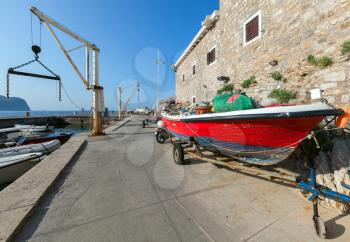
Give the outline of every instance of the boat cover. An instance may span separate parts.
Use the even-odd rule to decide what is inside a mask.
[[[253,109],[254,107],[254,103],[252,99],[246,95],[242,93],[237,93],[239,94],[229,94],[219,95],[214,97],[214,110],[216,113],[232,111],[243,110]]]

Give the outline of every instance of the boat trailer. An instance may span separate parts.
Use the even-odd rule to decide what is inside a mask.
[[[171,135],[164,129],[158,129],[156,133],[157,141],[159,136],[168,138],[173,146],[173,157],[176,164],[181,165],[185,163],[184,155],[186,154],[195,159],[211,163],[220,167],[225,167],[233,171],[241,174],[263,179],[269,181],[303,190],[309,194],[308,200],[313,203],[313,221],[315,230],[318,236],[322,238],[326,238],[327,230],[325,223],[319,215],[318,208],[318,202],[321,197],[331,199],[341,203],[350,203],[350,196],[336,192],[316,182],[316,176],[315,167],[309,168],[308,176],[304,177],[298,174],[276,166],[265,166],[243,163],[231,158],[221,155],[215,151],[211,151],[199,146],[193,138],[188,141],[173,139]],[[350,190],[350,185],[342,183],[343,188]]]

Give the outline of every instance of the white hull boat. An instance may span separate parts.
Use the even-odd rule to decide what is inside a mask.
[[[37,153],[30,153],[18,155],[7,157],[1,157],[0,160],[0,184],[6,184],[11,182],[15,180],[21,176],[33,167],[46,156],[39,152]]]
[[[58,148],[61,144],[59,140],[53,140],[51,141],[38,144],[24,145],[13,147],[8,148],[0,149],[0,158],[4,157],[8,157],[25,154],[31,153],[35,153],[39,152],[43,154],[48,154],[52,152]]]
[[[50,128],[47,126],[43,126],[27,125],[15,125],[15,128],[19,128],[21,130],[19,131],[26,132],[44,132],[49,130]]]
[[[9,133],[16,132],[20,131],[21,129],[22,128],[18,127],[14,126],[16,127],[4,128],[0,129],[0,133],[4,133],[5,134]]]

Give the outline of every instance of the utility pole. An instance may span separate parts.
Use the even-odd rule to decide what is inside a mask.
[[[140,88],[139,81],[137,81],[137,85],[138,99],[138,104],[140,101],[140,94],[139,96]]]
[[[160,84],[160,66],[161,64],[165,64],[166,62],[160,59],[160,50],[158,47],[158,54],[157,58],[155,62],[157,64],[158,70],[157,75],[158,73],[157,78],[157,90],[156,107],[156,113],[159,112],[159,100]]]
[[[118,105],[119,111],[118,113],[119,117],[119,121],[121,120],[122,106],[122,88],[120,87],[118,87]]]

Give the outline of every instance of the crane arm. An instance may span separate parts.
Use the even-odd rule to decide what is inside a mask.
[[[53,36],[56,41],[60,47],[62,51],[73,68],[79,77],[83,82],[88,90],[89,88],[89,81],[88,77],[86,78],[84,78],[84,77],[70,56],[68,52],[65,48],[61,41],[59,39],[56,34],[52,28],[48,23],[44,22],[49,31]]]
[[[99,51],[99,50],[96,45],[93,44],[83,38],[68,28],[66,27],[54,20],[50,17],[46,15],[35,7],[31,7],[30,10],[31,12],[37,16],[40,20],[44,22],[52,25],[59,29],[63,32],[67,34],[73,38],[81,42],[85,45],[89,47],[94,50]]]
[[[138,87],[138,85],[136,85],[128,99],[124,106],[122,110],[124,111],[122,112],[125,112],[127,107],[127,106],[131,100],[131,99],[136,91]]]
[[[89,80],[90,76],[89,74],[90,72],[89,53],[90,55],[89,49],[91,49],[95,52],[99,53],[99,48],[95,45],[86,40],[68,28],[59,23],[36,8],[31,6],[30,11],[39,18],[39,20],[43,22],[56,41],[60,48],[70,64],[76,73],[82,81],[87,89],[92,89],[96,86],[90,86]],[[82,43],[86,48],[86,76],[84,77],[82,73],[74,62],[69,53],[70,51],[66,50],[64,46],[58,37],[51,25],[57,28],[66,34]]]

